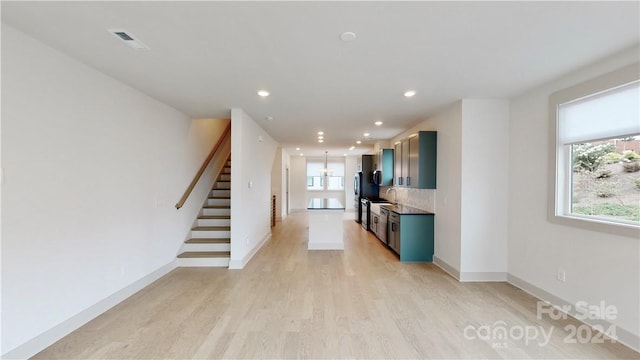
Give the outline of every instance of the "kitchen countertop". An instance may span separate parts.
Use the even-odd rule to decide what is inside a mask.
[[[400,215],[435,215],[434,213],[426,211],[416,208],[405,205],[399,204],[395,204],[397,205],[384,205],[380,208],[384,208],[396,213]]]
[[[334,198],[312,198],[308,205],[308,210],[344,210],[345,208],[340,202],[340,201]]]

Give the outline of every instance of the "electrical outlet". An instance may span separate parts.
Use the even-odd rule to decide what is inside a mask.
[[[566,280],[566,273],[564,269],[562,268],[557,268],[557,280],[561,282],[565,282]]]

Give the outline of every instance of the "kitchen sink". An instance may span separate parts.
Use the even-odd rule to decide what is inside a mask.
[[[380,215],[380,206],[390,205],[394,205],[391,203],[371,203],[370,206],[370,212],[373,214]]]

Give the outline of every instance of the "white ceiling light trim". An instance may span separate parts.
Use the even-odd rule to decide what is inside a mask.
[[[129,31],[122,29],[107,29],[107,31],[123,42],[130,47],[136,50],[149,50],[149,47],[143,43]]]
[[[343,32],[340,37],[342,41],[347,42],[354,41],[356,38],[357,37],[355,33],[353,32]]]

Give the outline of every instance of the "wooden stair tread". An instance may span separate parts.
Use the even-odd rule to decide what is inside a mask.
[[[229,244],[230,242],[230,238],[192,238],[187,240],[186,239],[185,243],[190,244]]]
[[[218,180],[215,182],[222,183],[229,183],[232,181],[228,180]]]
[[[221,219],[223,220],[230,219],[230,215],[200,215],[199,217],[198,215],[198,219]]]
[[[230,205],[207,205],[203,206],[203,208],[208,209],[230,209]]]
[[[230,226],[197,226],[193,228],[192,227],[192,231],[230,231]]]
[[[230,257],[230,252],[228,251],[219,251],[215,252],[183,252],[176,257],[181,258],[221,258]]]
[[[209,199],[230,199],[230,196],[211,196],[209,197],[207,198]]]

